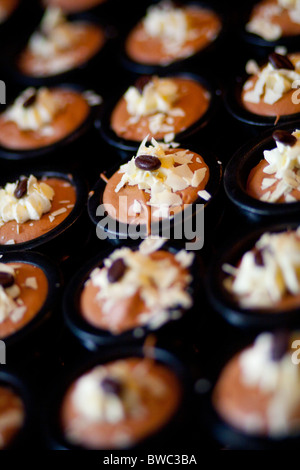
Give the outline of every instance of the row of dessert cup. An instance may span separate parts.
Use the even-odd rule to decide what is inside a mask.
[[[69,444],[64,442],[65,443],[60,443],[60,447],[69,447]],[[57,432],[57,422],[53,423],[52,423],[55,427],[56,425],[56,432]],[[63,439],[61,435],[60,434],[59,439],[61,441]],[[231,260],[231,257],[230,260],[229,259],[229,257],[227,258],[226,256],[226,262],[227,260],[229,261]],[[95,194],[97,194],[96,190],[94,193]],[[55,408],[53,409],[57,409],[57,407],[53,407]],[[58,436],[56,433],[56,438]],[[90,200],[93,200],[91,197]],[[96,189],[98,189],[97,187]],[[56,405],[57,406],[57,402]],[[57,447],[57,444],[56,445]]]

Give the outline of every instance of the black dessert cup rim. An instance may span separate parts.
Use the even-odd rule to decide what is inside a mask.
[[[254,338],[249,338],[246,345],[241,344],[237,347],[218,364],[214,373],[214,376],[211,381],[211,386],[202,395],[198,397],[200,405],[200,411],[203,417],[205,425],[209,432],[217,441],[233,450],[281,450],[295,448],[299,443],[300,430],[296,433],[292,433],[285,435],[273,436],[255,433],[247,433],[225,420],[214,407],[212,398],[216,385],[225,366],[238,354],[244,351],[247,347],[253,343]]]
[[[218,3],[210,2],[203,0],[188,0],[183,2],[182,1],[183,6],[196,6],[210,10],[217,15],[221,22],[221,28],[215,39],[209,43],[203,48],[194,52],[192,55],[182,58],[176,59],[165,65],[140,63],[129,57],[126,51],[125,45],[130,31],[129,31],[124,39],[122,48],[120,54],[120,61],[124,68],[136,74],[159,74],[167,71],[170,73],[179,70],[184,70],[200,58],[208,56],[213,52],[215,48],[219,46],[222,40],[227,33],[228,27],[228,19],[225,14],[223,9],[221,9]],[[143,21],[141,17],[139,21]]]
[[[196,82],[203,86],[210,94],[210,99],[208,108],[205,112],[199,119],[186,129],[175,134],[174,141],[178,141],[183,142],[197,132],[205,127],[212,119],[216,112],[216,108],[218,107],[217,84],[212,82],[214,81],[205,74],[199,75],[192,72],[179,72],[177,71],[173,73],[161,73],[158,78],[185,78]],[[122,98],[128,87],[123,89],[118,97],[106,102],[103,108],[103,111],[100,118],[96,120],[96,126],[99,130],[103,139],[110,145],[117,148],[119,150],[127,152],[133,152],[138,149],[140,142],[126,139],[117,135],[111,127],[110,122],[111,115],[115,107],[120,100]]]
[[[66,15],[71,21],[83,20],[99,27],[103,31],[105,39],[103,44],[96,53],[80,65],[64,71],[49,75],[42,76],[38,76],[26,74],[18,67],[17,61],[21,52],[24,48],[24,44],[22,44],[22,48],[11,58],[7,61],[6,66],[7,73],[12,77],[15,82],[28,86],[47,86],[56,85],[66,81],[73,81],[78,73],[87,70],[97,62],[101,56],[105,57],[108,51],[110,43],[116,34],[112,26],[106,24],[96,15],[88,11],[84,12],[79,12]],[[25,42],[27,44],[30,36],[29,34]]]
[[[281,327],[293,327],[297,328],[300,324],[300,306],[285,310],[274,311],[272,308],[268,309],[256,308],[247,308],[241,307],[231,294],[227,291],[223,284],[224,279],[228,276],[222,269],[223,264],[229,264],[235,266],[245,252],[253,248],[258,239],[265,233],[279,233],[297,229],[300,223],[292,222],[273,225],[265,225],[257,229],[228,247],[223,248],[222,252],[215,256],[213,263],[209,269],[206,281],[206,287],[210,303],[214,309],[219,314],[231,325],[240,329],[246,329],[249,331],[273,330]]]
[[[236,79],[230,83],[224,95],[225,106],[228,112],[236,119],[240,122],[247,125],[254,126],[256,130],[275,126],[277,123],[282,124],[287,123],[299,119],[300,115],[300,112],[286,115],[280,115],[278,120],[277,115],[271,116],[266,116],[253,113],[245,108],[242,103],[241,95],[243,86],[249,75],[245,73],[244,73],[234,78]]]
[[[134,225],[134,227],[140,227],[141,231],[137,232],[135,238],[131,238],[131,242],[147,237],[147,230],[145,224],[141,225],[131,224],[122,223],[108,215],[97,215],[97,209],[99,205],[103,205],[103,195],[106,183],[101,177],[89,193],[88,204],[88,212],[90,219],[104,237],[113,242],[119,240],[128,241],[128,236],[131,232],[130,227]],[[222,176],[222,165],[211,152],[202,146],[199,155],[203,158],[204,162],[208,165],[210,173],[209,179],[205,189],[211,196],[209,200],[204,200],[199,196],[193,203],[188,205],[188,207],[192,206],[192,218],[201,211],[209,208],[212,204],[218,194]],[[152,224],[152,234],[161,236],[161,226],[159,221]],[[104,172],[105,176],[109,178],[120,169],[120,163],[106,172]],[[180,224],[189,219],[190,215],[182,211],[183,217],[180,216]],[[175,216],[171,221],[170,225],[171,229],[179,223]],[[108,226],[101,224],[103,220],[108,222]],[[198,153],[198,150],[195,151],[189,148],[190,151]],[[115,227],[115,229],[109,229],[109,227]],[[201,204],[200,208],[196,207]],[[183,147],[189,147],[185,145]]]
[[[22,175],[28,175],[32,174],[38,178],[46,177],[50,177],[62,179],[71,184],[74,188],[76,192],[76,200],[74,206],[67,217],[58,225],[52,229],[38,237],[25,242],[8,245],[0,245],[0,252],[1,254],[26,250],[39,249],[65,232],[76,222],[83,212],[86,202],[87,189],[85,183],[76,172],[68,173],[66,171],[45,169],[46,170],[36,170],[28,169],[26,172],[22,171]],[[9,175],[2,175],[0,182],[1,185],[6,183],[10,180],[15,181],[20,178],[20,173],[14,173]]]
[[[15,450],[23,446],[24,442],[28,437],[28,431],[30,432],[32,425],[32,420],[34,413],[32,399],[30,396],[28,386],[26,382],[17,374],[9,367],[6,365],[0,368],[0,385],[10,388],[16,393],[21,400],[23,404],[24,408],[24,421],[20,428],[15,435],[12,440],[4,450]]]
[[[53,263],[51,259],[39,253],[33,252],[24,252],[4,253],[0,261],[7,263],[12,262],[29,264],[42,269],[47,278],[48,284],[48,289],[46,298],[42,306],[33,318],[20,329],[6,337],[2,338],[8,349],[12,347],[18,346],[31,338],[31,334],[36,331],[39,327],[47,318],[51,312],[52,308],[55,306],[61,286],[61,275],[59,270],[55,263]]]
[[[89,109],[88,115],[80,125],[69,134],[55,142],[38,148],[22,150],[16,149],[11,149],[0,144],[0,159],[4,159],[8,161],[22,161],[38,159],[42,160],[45,157],[60,150],[62,148],[76,141],[86,133],[92,126],[100,111],[102,104],[93,106],[88,103]],[[59,88],[74,91],[82,95],[85,91],[89,91],[84,86],[73,83],[60,83],[62,84],[52,86],[55,88]]]
[[[297,221],[300,207],[300,201],[285,203],[268,203],[255,198],[249,195],[246,190],[247,179],[251,170],[264,158],[262,151],[277,147],[272,135],[275,129],[269,129],[260,136],[252,139],[243,146],[235,153],[226,166],[224,173],[224,186],[226,194],[230,200],[241,212],[247,216],[250,220],[254,218],[261,220],[265,218],[272,218],[281,217],[281,220],[293,219]],[[276,127],[276,130],[282,130],[293,131],[298,128],[300,129],[300,121],[296,121]]]
[[[164,424],[156,431],[155,430],[141,440],[124,449],[142,449],[145,445],[148,450],[153,441],[156,446],[160,444],[160,438],[166,434],[174,432],[180,420],[184,419],[182,415],[182,410],[184,405],[189,406],[188,401],[191,385],[190,380],[190,376],[183,364],[174,354],[164,349],[158,348],[136,346],[131,344],[125,346],[121,349],[106,348],[101,354],[97,353],[90,356],[88,360],[83,361],[67,373],[65,372],[60,382],[60,386],[55,388],[50,396],[50,406],[44,410],[44,422],[46,422],[46,426],[44,430],[48,444],[52,449],[59,450],[82,450],[87,448],[80,445],[70,443],[64,435],[59,418],[60,408],[65,393],[71,384],[75,382],[81,375],[93,369],[93,367],[111,362],[117,360],[129,358],[141,358],[146,357],[145,352],[149,351],[150,357],[155,359],[155,361],[165,366],[174,373],[179,383],[181,395],[179,404],[168,422]]]
[[[96,267],[103,267],[103,263],[104,259],[114,252],[115,248],[111,248],[101,252],[87,262],[73,277],[67,287],[64,295],[63,304],[64,321],[72,333],[83,345],[89,349],[96,350],[102,346],[135,343],[140,343],[144,341],[146,336],[152,334],[160,334],[163,332],[167,333],[168,329],[179,322],[184,318],[191,315],[193,309],[193,305],[186,309],[182,307],[172,308],[167,311],[171,312],[180,312],[180,316],[173,318],[171,313],[169,320],[155,329],[150,328],[148,324],[138,325],[133,328],[127,329],[123,332],[114,334],[110,330],[94,326],[85,319],[80,310],[80,298],[86,281],[88,280],[91,273]],[[189,293],[194,301],[196,286],[196,256],[191,266],[187,268],[189,272],[192,276],[192,280],[185,290]],[[164,251],[174,254],[178,253],[180,250],[167,243],[158,249]],[[137,336],[134,334],[137,329],[141,333]],[[138,250],[138,246],[130,248],[134,251]]]

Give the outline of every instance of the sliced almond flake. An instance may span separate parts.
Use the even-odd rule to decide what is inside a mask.
[[[288,187],[288,185],[282,180],[280,180],[276,188],[271,194],[269,198],[269,202],[276,202],[284,193]]]
[[[31,288],[35,290],[38,289],[38,285],[36,277],[29,277],[27,278],[26,278],[25,282],[25,286]]]
[[[196,157],[196,162],[198,163],[202,163],[201,159],[198,157]]]
[[[61,185],[64,187],[69,187],[72,185],[68,182],[66,182]]]
[[[18,299],[17,298],[16,303],[20,306],[24,305],[24,303],[22,299]]]
[[[55,219],[56,218],[52,215],[47,216],[49,217],[49,220],[51,224]]]
[[[295,197],[290,194],[287,194],[285,197],[285,201],[288,202],[296,202],[297,200]]]
[[[206,167],[199,169],[194,172],[193,177],[191,182],[191,186],[194,187],[198,187],[201,183],[205,177],[205,176],[207,169]]]
[[[8,240],[5,244],[6,245],[14,245],[15,244],[15,240],[13,239]]]
[[[201,191],[197,191],[199,192],[197,193],[199,197],[207,201],[212,198],[211,197],[211,196],[209,192],[205,190],[199,190]]]
[[[17,226],[17,234],[20,234],[20,227],[18,223]]]
[[[271,193],[272,192],[268,191],[267,192],[263,194],[260,198],[260,200],[265,202],[269,201],[270,195],[271,197]]]
[[[31,227],[35,224],[32,223],[30,223],[29,226]]]
[[[67,207],[67,209],[73,208],[74,206],[74,204],[69,204],[65,207]]]
[[[184,250],[180,250],[175,256],[175,258],[181,265],[184,268],[190,267],[192,264],[195,256],[194,253],[188,253],[188,252]]]
[[[264,178],[262,181],[261,189],[264,190],[270,187],[279,180],[275,179],[277,178]]]
[[[60,203],[58,204],[66,204],[70,203],[70,200],[62,200],[58,202]]]
[[[171,132],[167,134],[164,137],[164,142],[169,143],[167,142],[172,142],[174,140],[175,136],[174,132]]]
[[[25,306],[19,306],[21,307],[17,307],[10,316],[11,320],[15,323],[16,323],[21,320],[21,319],[24,315],[27,309],[27,307]]]
[[[62,208],[60,209],[59,209],[51,213],[52,216],[55,217],[62,214],[66,212],[67,210],[66,208]]]
[[[87,102],[90,106],[96,106],[101,104],[103,100],[101,96],[93,91],[94,90],[87,90],[83,92],[83,96]]]
[[[231,276],[235,276],[238,271],[238,269],[231,265],[227,263],[224,263],[222,266],[222,270],[228,274],[233,275]]]

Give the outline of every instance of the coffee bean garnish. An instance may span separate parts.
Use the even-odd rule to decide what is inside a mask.
[[[35,101],[36,101],[37,95],[38,94],[34,93],[28,97],[24,102],[23,104],[23,108],[25,108],[25,109],[30,107],[30,106],[34,105]]]
[[[273,337],[271,349],[271,359],[276,362],[280,361],[289,349],[289,344],[290,336],[288,332],[284,330],[280,330],[273,333]]]
[[[142,93],[144,88],[152,79],[153,78],[149,75],[145,75],[138,78],[135,83],[135,87],[137,88],[140,93]]]
[[[296,143],[297,142],[297,138],[293,135],[287,131],[283,130],[275,130],[272,135],[272,136],[274,140],[283,144],[286,145],[293,147]]]
[[[282,69],[295,70],[295,68],[293,64],[287,56],[284,56],[275,52],[274,52],[269,55],[269,61],[274,68],[277,69]]]
[[[14,283],[14,277],[11,273],[5,272],[0,272],[0,285],[5,288],[12,286]]]
[[[254,252],[254,260],[256,265],[261,267],[265,265],[263,258],[263,250],[259,249],[255,249]]]
[[[28,178],[24,178],[19,181],[16,188],[14,192],[14,196],[18,199],[21,199],[27,192],[27,186]]]
[[[122,278],[127,268],[126,264],[124,263],[123,259],[119,258],[112,263],[112,264],[108,270],[107,275],[109,282],[112,283],[116,282]]]
[[[115,395],[120,396],[122,391],[122,383],[118,380],[115,378],[109,377],[105,377],[101,382],[101,386],[104,392],[108,394],[112,394]]]
[[[161,166],[161,161],[157,157],[149,155],[139,155],[139,156],[135,158],[135,165],[140,169],[144,170],[153,171],[159,169]]]

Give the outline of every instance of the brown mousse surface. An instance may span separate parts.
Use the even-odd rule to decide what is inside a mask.
[[[0,115],[0,145],[13,150],[28,150],[40,148],[54,143],[66,137],[76,130],[85,120],[89,113],[90,108],[84,97],[80,93],[70,90],[57,88],[51,90],[55,98],[60,100],[62,107],[54,117],[52,123],[46,126],[51,128],[51,134],[43,133],[43,129],[39,130],[21,130],[16,123],[5,118],[4,114]]]
[[[50,177],[41,179],[47,184],[52,187],[55,193],[52,202],[51,211],[42,215],[41,220],[29,220],[22,224],[18,224],[15,220],[7,222],[2,226],[0,228],[0,245],[5,244],[8,240],[13,240],[17,243],[22,243],[36,238],[52,230],[65,220],[72,210],[76,200],[76,191],[73,185],[64,179]],[[54,212],[62,208],[66,208],[65,212],[55,216],[54,220],[50,223],[49,215]]]
[[[61,8],[65,13],[74,13],[90,9],[100,4],[105,2],[107,0],[51,0],[43,0],[43,4],[46,6],[57,7]]]
[[[62,73],[71,69],[75,69],[83,65],[95,55],[102,47],[105,41],[105,33],[98,25],[81,21],[72,22],[78,26],[78,37],[80,40],[70,48],[58,52],[53,58],[46,55],[42,57],[33,53],[27,46],[19,57],[17,65],[22,73],[29,76],[41,77],[45,77]],[[62,63],[64,59],[69,66],[60,71],[54,70],[51,69],[51,63],[55,61],[57,57]]]
[[[164,65],[182,58],[180,55],[178,56],[165,51],[161,38],[149,36],[145,30],[142,21],[132,30],[127,39],[125,45],[126,51],[129,57],[138,63],[158,65]],[[203,49],[213,41],[220,31],[222,26],[220,19],[213,11],[190,6],[183,8],[188,15],[188,20],[190,24],[198,33],[194,38],[189,40],[184,43],[184,47],[188,47],[192,50],[191,55]]]
[[[283,9],[279,14],[272,15],[270,20],[272,24],[280,25],[282,32],[282,36],[292,36],[300,34],[300,24],[292,21],[290,17],[287,9]],[[256,4],[251,14],[250,21],[254,18],[263,18],[266,10],[275,5],[279,5],[277,0],[264,0]]]
[[[269,403],[274,395],[270,392],[262,392],[257,386],[253,387],[249,387],[243,383],[241,367],[239,363],[240,354],[237,354],[234,358],[229,361],[223,370],[219,378],[213,393],[213,404],[215,408],[224,420],[233,426],[245,432],[251,433],[245,422],[254,416],[258,417],[262,422],[262,428],[259,432],[259,434],[267,435],[269,431],[268,426],[268,420],[267,411]],[[299,404],[295,410],[291,420],[300,421],[300,399]]]
[[[117,219],[118,221],[126,223],[147,224],[148,226],[151,218],[151,206],[145,204],[150,200],[150,194],[143,190],[139,189],[137,185],[133,186],[126,185],[117,192],[115,192],[115,189],[122,177],[123,173],[115,172],[107,183],[103,195],[103,201],[105,208],[110,216]],[[201,183],[196,187],[190,186],[183,190],[176,192],[181,196],[183,203],[181,206],[177,206],[170,210],[171,214],[175,214],[183,210],[185,204],[190,204],[196,201],[198,197],[197,191],[204,190],[209,179],[209,168],[203,160],[201,156],[191,151],[188,152],[194,155],[192,161],[188,166],[193,172],[201,168],[207,168],[205,176]],[[128,215],[128,209],[134,202],[135,199],[141,204],[143,209],[140,215]],[[120,196],[127,196],[127,204],[120,204]],[[184,149],[167,149],[166,154],[167,155]],[[158,218],[152,215],[152,220],[158,220]],[[195,160],[199,157],[201,161],[200,163]]]
[[[61,419],[62,427],[66,436],[71,433],[76,436],[76,442],[87,448],[95,449],[100,448],[114,448],[121,447],[120,442],[121,435],[125,435],[134,444],[147,437],[151,434],[157,431],[169,421],[178,407],[181,396],[181,387],[175,375],[163,365],[157,363],[150,359],[129,358],[125,360],[129,368],[130,379],[135,380],[135,376],[138,378],[137,385],[141,403],[145,413],[136,412],[136,417],[125,415],[124,419],[116,423],[111,423],[103,421],[90,421],[84,418],[75,408],[72,400],[72,396],[75,385],[73,384],[67,391],[62,403],[61,412]],[[148,388],[143,387],[143,380],[138,377],[141,372],[145,372],[148,378],[153,378],[153,381],[158,380],[163,382],[164,386],[164,393],[158,394],[150,392]],[[112,362],[104,365],[109,373]]]
[[[80,307],[81,313],[87,322],[96,327],[108,330],[113,333],[118,334],[130,329],[132,329],[140,325],[138,318],[140,314],[150,312],[148,308],[138,292],[132,296],[124,298],[114,304],[110,310],[109,314],[105,314],[102,309],[104,301],[96,298],[97,294],[100,290],[99,287],[95,286],[90,278],[86,283],[81,294],[80,301]],[[168,259],[178,270],[178,276],[175,282],[181,281],[183,288],[186,287],[186,280],[187,270],[181,267],[180,263],[176,260],[174,254],[161,250],[148,255],[151,259],[156,260]]]
[[[246,190],[248,194],[252,197],[256,199],[260,199],[263,195],[269,191],[273,192],[276,188],[280,180],[277,180],[273,185],[266,189],[261,189],[262,182],[264,178],[273,178],[275,175],[270,175],[263,172],[264,168],[269,165],[267,161],[263,159],[252,169],[249,175],[247,182]],[[300,200],[300,193],[297,189],[293,189],[290,194],[290,195],[294,197],[298,200]],[[285,199],[282,195],[276,203],[285,203]]]
[[[17,394],[10,388],[4,385],[0,385],[0,449],[6,448],[10,443],[13,439],[22,426],[24,419],[24,406],[21,400]]]
[[[185,112],[184,116],[173,116],[174,122],[172,125],[176,134],[183,131],[189,127],[202,117],[207,110],[209,105],[210,99],[208,91],[200,84],[192,80],[181,78],[172,77],[171,79],[178,87],[177,93],[178,97],[172,108],[180,108]],[[127,103],[123,96],[113,111],[111,117],[111,127],[117,135],[128,140],[141,141],[145,135],[149,134],[156,139],[163,139],[165,133],[160,131],[154,134],[152,134],[149,128],[149,117],[153,116],[155,113],[148,116],[141,116],[137,123],[131,124],[127,121],[132,117],[127,110]]]
[[[19,330],[31,321],[40,310],[45,302],[48,292],[48,283],[47,278],[42,269],[32,264],[20,262],[12,262],[7,264],[15,269],[16,276],[15,279],[15,283],[20,289],[20,294],[17,298],[21,300],[27,308],[23,316],[16,322],[9,317],[2,322],[0,322],[0,338],[5,338]],[[37,289],[34,289],[25,285],[26,279],[31,277],[35,277],[37,284]]]

